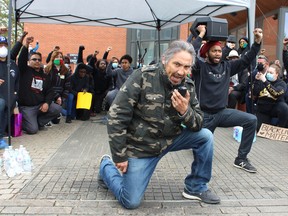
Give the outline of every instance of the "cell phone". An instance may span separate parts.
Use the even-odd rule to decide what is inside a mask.
[[[187,92],[187,88],[185,86],[181,86],[179,88],[178,86],[178,91],[184,98]]]

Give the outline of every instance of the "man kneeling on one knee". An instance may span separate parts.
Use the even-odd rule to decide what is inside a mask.
[[[184,190],[182,195],[187,199],[198,200],[207,203],[216,204],[220,202],[219,197],[209,190],[207,185],[211,178],[213,151],[213,134],[207,129],[202,128],[203,114],[199,107],[198,101],[195,94],[195,89],[193,81],[187,77],[195,60],[195,52],[192,45],[183,41],[174,41],[164,53],[162,59],[162,64],[153,65],[136,70],[128,79],[121,88],[109,110],[108,119],[108,126],[109,141],[112,157],[104,155],[101,159],[98,183],[109,188],[124,207],[130,209],[137,208],[140,204],[152,175],[160,159],[169,152],[187,149],[192,150],[194,162],[191,156],[191,171],[184,180]]]

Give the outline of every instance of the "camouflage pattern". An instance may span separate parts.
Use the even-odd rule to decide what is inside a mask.
[[[184,126],[192,131],[198,131],[202,128],[203,114],[199,106],[196,96],[194,82],[187,77],[183,82],[190,93],[190,105],[187,112],[181,117],[172,105],[171,98],[173,87],[169,81],[165,71],[162,65],[154,65],[140,69],[133,72],[121,88],[109,110],[108,117],[109,121],[107,127],[108,131],[110,148],[114,162],[118,163],[126,161],[130,157],[134,157],[139,158],[157,156],[170,145],[172,144],[174,139],[180,134]]]

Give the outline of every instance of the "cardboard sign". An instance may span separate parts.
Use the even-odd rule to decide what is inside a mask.
[[[274,126],[267,124],[262,124],[259,131],[258,130],[257,136],[258,136],[270,139],[272,140],[276,140],[288,142],[288,128],[285,128]]]

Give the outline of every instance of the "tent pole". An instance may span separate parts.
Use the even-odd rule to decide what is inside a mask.
[[[249,67],[250,67],[249,71],[250,69],[250,88],[249,88],[251,99],[251,112],[254,113],[254,108],[253,93],[253,75],[252,77],[253,71],[252,65],[251,63]],[[247,8],[248,24],[248,37],[249,35],[248,39],[250,47],[252,45],[252,41],[251,34],[250,24],[249,9]]]
[[[10,88],[11,90],[10,76],[11,58],[11,53],[10,55],[11,49],[11,40],[12,22],[12,0],[10,0],[9,3],[9,12],[8,29],[8,47],[7,64],[7,74],[8,80],[7,78],[8,84],[7,83],[8,89],[8,103],[7,101],[8,113],[7,119],[8,127],[8,141],[10,147],[11,145],[11,119],[10,121],[11,113],[11,109],[10,111],[11,103],[11,95]]]
[[[248,35],[249,45],[252,46],[253,39],[254,35],[253,32],[255,24],[255,16],[256,4],[256,0],[250,0],[250,6],[251,7],[247,8],[248,26]],[[253,78],[252,74],[254,69],[252,66],[252,64],[250,64],[250,87],[251,103],[251,112],[254,113],[254,109],[253,94]]]
[[[158,18],[157,20],[157,24],[156,28],[158,32],[158,62],[162,61],[161,60],[161,56],[160,51],[161,50],[160,45],[161,38],[160,35],[161,27],[160,22],[161,22]]]
[[[14,38],[15,36],[14,40],[15,38],[15,44],[17,40],[17,36],[18,28],[17,30],[18,26],[17,27],[18,19],[18,12],[16,8],[17,8],[16,5],[17,0],[14,0],[15,6],[15,12],[14,17],[15,15],[14,19],[15,17],[15,33]]]

